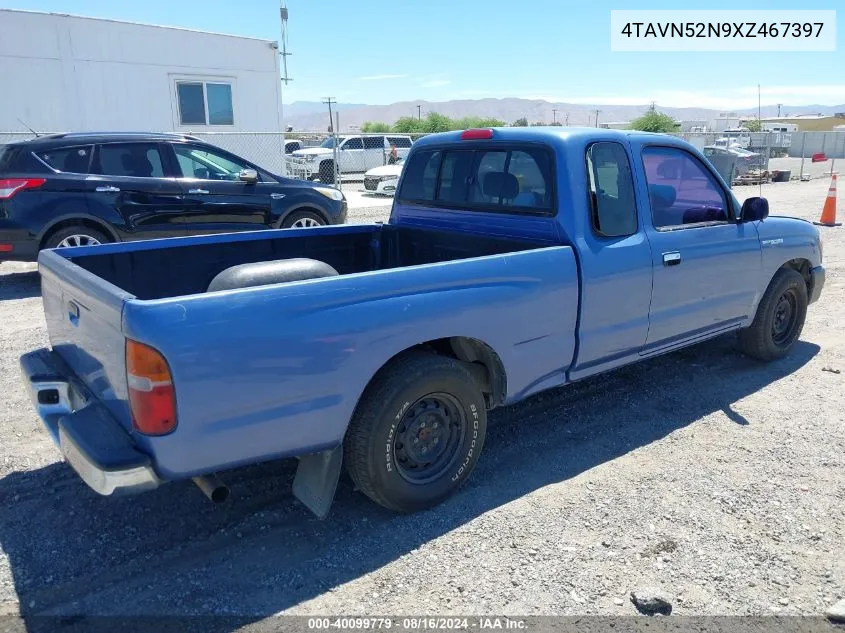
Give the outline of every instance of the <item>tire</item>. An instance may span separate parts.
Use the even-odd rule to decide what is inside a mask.
[[[487,415],[483,394],[467,369],[455,359],[414,351],[396,358],[381,370],[366,390],[355,411],[344,442],[344,460],[347,470],[357,487],[373,501],[394,512],[414,512],[437,505],[463,485],[473,471],[482,449],[486,433]],[[424,460],[434,458],[427,467]]]
[[[49,249],[56,248],[60,246],[65,247],[81,246],[108,243],[114,241],[102,232],[88,227],[84,225],[73,225],[59,230],[54,233],[46,240],[44,248]],[[63,244],[66,240],[69,243]]]
[[[291,213],[282,223],[282,228],[306,228],[318,226],[324,226],[327,224],[324,218],[317,213],[312,211],[303,210]]]
[[[320,163],[318,170],[318,177],[320,181],[325,184],[333,184],[335,180],[334,161],[332,160],[327,160]]]
[[[791,268],[782,268],[775,275],[761,300],[752,324],[739,332],[740,347],[745,354],[763,361],[771,361],[782,357],[789,353],[798,339],[804,326],[808,303],[807,286],[801,274]]]

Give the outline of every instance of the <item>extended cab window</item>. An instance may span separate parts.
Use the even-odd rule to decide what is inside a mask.
[[[724,192],[716,180],[697,158],[682,149],[669,147],[646,147],[642,154],[654,224],[656,228],[674,227],[705,222],[729,222],[728,206]]]
[[[622,145],[615,142],[597,142],[588,147],[586,156],[590,195],[592,226],[596,233],[608,237],[620,237],[634,234],[637,230],[637,215],[632,174],[628,157]]]

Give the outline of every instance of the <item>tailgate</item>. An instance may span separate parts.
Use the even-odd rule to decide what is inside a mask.
[[[55,251],[42,251],[39,256],[39,272],[41,276],[42,296],[50,343],[53,349],[69,366],[77,376],[126,429],[131,428],[131,415],[129,411],[125,367],[125,340],[122,333],[121,321],[124,302],[133,296],[75,264]]]

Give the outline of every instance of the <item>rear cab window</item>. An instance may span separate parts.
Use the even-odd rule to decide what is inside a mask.
[[[491,212],[551,215],[555,210],[554,198],[553,161],[551,150],[543,146],[514,143],[475,145],[472,149],[454,146],[426,149],[414,152],[407,163],[398,199],[402,203]]]

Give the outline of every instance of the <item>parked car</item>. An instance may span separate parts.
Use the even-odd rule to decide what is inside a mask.
[[[396,148],[399,157],[406,157],[412,145],[412,137],[405,135],[358,135],[348,136],[328,137],[319,147],[307,148],[293,152],[294,157],[302,158],[310,164],[314,177],[324,182],[334,182],[334,144],[337,137],[337,161],[341,173],[364,173],[370,169],[387,164],[392,146]]]
[[[394,163],[377,167],[367,171],[364,176],[364,185],[365,191],[383,195],[394,195],[398,181],[405,163],[405,158],[400,158]]]
[[[285,139],[284,152],[286,154],[291,154],[296,151],[303,149],[303,144],[302,140],[298,139]]]
[[[76,133],[45,136],[0,146],[0,260],[34,261],[41,249],[134,240],[273,228],[308,227],[346,222],[347,204],[342,192],[334,188],[281,177],[231,153],[190,136],[167,134]]]
[[[741,175],[746,173],[752,169],[765,169],[768,163],[767,158],[760,154],[742,148],[738,145],[714,145],[705,146],[702,151],[704,155],[713,162],[719,161],[719,157],[729,157],[733,159],[735,170],[735,175]]]
[[[191,478],[215,501],[227,497],[216,473],[237,466],[298,455],[294,494],[319,516],[327,515],[343,464],[362,493],[393,511],[415,511],[439,503],[467,481],[483,449],[489,408],[515,403],[537,393],[735,331],[744,353],[767,362],[789,354],[801,334],[808,305],[819,298],[825,280],[819,232],[809,221],[769,216],[767,200],[754,197],[741,204],[697,149],[671,135],[578,128],[505,128],[435,134],[415,143],[398,184],[389,222],[288,231],[271,231],[44,251],[39,258],[43,300],[52,348],[29,352],[20,361],[35,407],[71,466],[92,489],[103,495],[145,491],[168,481]]]

